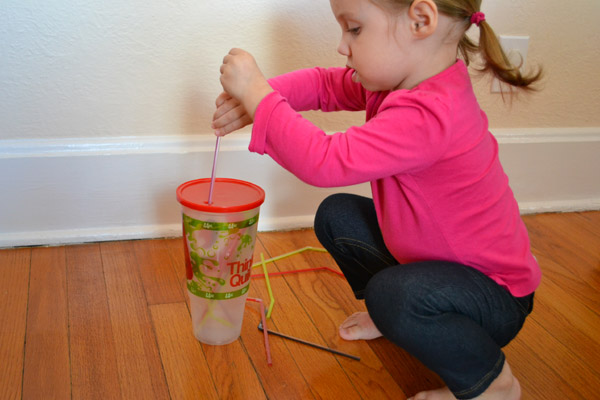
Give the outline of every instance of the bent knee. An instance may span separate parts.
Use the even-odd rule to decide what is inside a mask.
[[[315,219],[315,223],[322,221],[326,221],[331,219],[332,215],[337,215],[340,209],[343,209],[345,201],[347,195],[342,193],[337,193],[327,196],[320,204],[316,212]]]
[[[328,196],[321,202],[315,214],[314,223],[315,233],[320,240],[323,239],[327,240],[325,236],[336,237],[341,230],[347,229],[348,219],[358,214],[356,201],[361,197],[345,193],[337,193]]]
[[[339,194],[333,194],[324,199],[320,204],[316,212],[314,220],[314,226],[315,234],[322,244],[324,241],[331,241],[331,221],[335,220],[335,216],[339,201],[335,199],[341,196]]]
[[[368,310],[387,310],[399,314],[407,313],[411,314],[423,312],[423,308],[427,303],[427,298],[432,294],[421,283],[416,275],[410,273],[410,267],[405,265],[397,265],[385,269],[374,275],[369,281],[365,290],[365,299]]]

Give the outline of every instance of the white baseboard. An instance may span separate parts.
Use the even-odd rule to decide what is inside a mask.
[[[594,199],[576,200],[554,201],[524,202],[519,202],[519,208],[522,215],[556,212],[560,213],[569,212],[581,212],[595,210],[600,210],[600,198]]]
[[[132,226],[116,226],[100,228],[70,229],[4,233],[0,233],[0,248],[20,246],[34,246],[38,245],[49,246],[120,240],[130,240],[152,238],[162,238],[181,237],[181,222],[172,224],[163,224]],[[312,227],[314,215],[287,217],[265,218],[261,216],[259,222],[261,231],[274,231],[298,229]]]
[[[215,139],[211,134],[194,136],[136,137],[0,141],[0,247],[65,244],[98,241],[180,236],[180,207],[175,199],[175,187],[186,181],[210,175]],[[600,128],[500,130],[494,132],[500,144],[501,159],[523,213],[594,210],[600,209]],[[267,196],[261,210],[259,230],[280,230],[310,227],[318,204],[329,194],[342,191],[370,196],[368,183],[348,188],[326,189],[312,187],[303,183],[266,157],[247,152],[249,134],[234,134],[222,139],[217,175],[251,181],[264,188]]]

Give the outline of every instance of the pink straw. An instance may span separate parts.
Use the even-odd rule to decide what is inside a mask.
[[[215,149],[214,154],[212,169],[210,186],[209,190],[208,203],[209,205],[212,204],[213,188],[214,188],[215,176],[216,167],[220,144],[221,136],[217,136]]]
[[[264,333],[264,338],[265,348],[268,366],[272,366],[272,362],[269,343],[268,336],[268,329],[266,329],[265,307],[262,299],[247,297],[247,301],[256,302],[260,304],[260,309],[262,324],[265,328],[263,331]]]

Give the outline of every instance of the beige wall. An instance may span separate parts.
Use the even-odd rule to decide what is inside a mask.
[[[541,64],[544,68],[546,77],[541,92],[528,98],[524,96],[510,107],[503,104],[499,95],[489,93],[489,83],[480,81],[477,85],[477,93],[483,108],[489,113],[491,127],[596,127],[600,125],[600,23],[600,0],[575,0],[571,1],[551,0],[496,0],[484,2],[484,9],[492,26],[497,34],[513,34],[530,36],[530,42],[527,66]]]
[[[340,31],[325,0],[239,0],[158,2],[128,1],[87,2],[63,1],[27,2],[7,0],[0,7],[0,139],[76,138],[209,134],[214,99],[219,93],[218,70],[222,57],[232,47],[242,47],[254,53],[265,74],[270,76],[303,67],[344,65],[344,59],[335,52]],[[477,94],[490,119],[492,128],[531,127],[600,127],[600,23],[600,0],[560,0],[486,0],[482,9],[498,34],[531,36],[527,65],[543,64],[546,74],[543,92],[505,104],[498,94],[490,94],[488,79],[475,78]],[[309,117],[329,131],[360,123],[363,116],[334,115],[322,116],[310,112]]]

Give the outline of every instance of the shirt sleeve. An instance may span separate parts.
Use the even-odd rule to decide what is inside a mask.
[[[401,95],[392,101],[384,100],[377,115],[361,126],[351,128],[346,131],[329,135],[293,110],[285,97],[275,91],[264,98],[257,108],[249,150],[261,154],[268,154],[278,163],[308,184],[321,187],[345,186],[372,181],[401,173],[413,172],[426,167],[441,157],[449,143],[449,132],[443,107],[431,108],[426,100],[403,99]]]
[[[366,92],[360,84],[352,81],[352,70],[347,68],[332,68],[326,69],[317,67],[298,70],[269,79],[269,84],[286,99],[291,107],[297,111],[319,110],[326,111],[338,111],[342,110],[353,111],[365,110]]]

